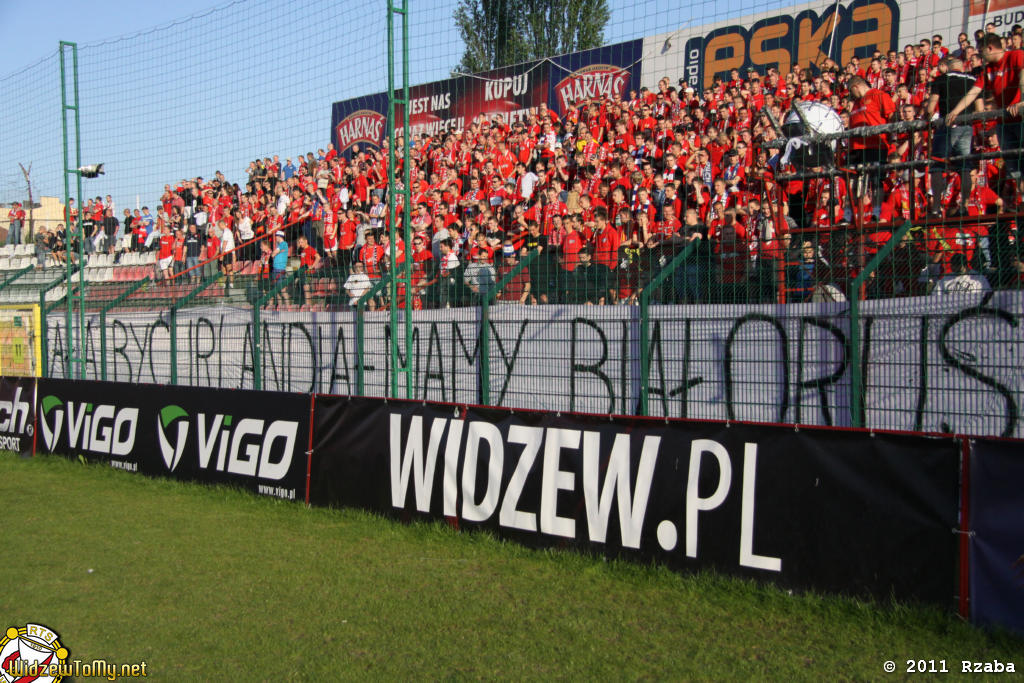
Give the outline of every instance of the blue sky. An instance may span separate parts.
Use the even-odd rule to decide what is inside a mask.
[[[25,195],[17,162],[32,163],[37,194],[62,195],[59,69],[56,56],[58,40],[75,41],[79,46],[83,162],[106,162],[108,175],[85,185],[84,196],[112,194],[121,207],[155,202],[165,182],[222,171],[233,181],[242,182],[248,160],[277,153],[283,158],[327,146],[331,102],[386,89],[385,6],[384,0],[223,0],[178,0],[173,3],[118,0],[45,0],[41,3],[0,0],[0,160],[0,201],[7,202]],[[685,4],[667,0],[610,0],[612,16],[604,35],[608,43],[644,36],[780,6],[780,2],[703,1]],[[442,79],[461,57],[462,46],[451,18],[457,0],[411,1],[411,83]]]

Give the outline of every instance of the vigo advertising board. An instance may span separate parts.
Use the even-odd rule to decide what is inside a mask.
[[[306,456],[309,434],[309,397],[297,394],[280,394],[265,398],[258,394],[182,387],[148,387],[128,384],[42,379],[38,381],[38,452],[82,456],[92,461],[107,462],[114,468],[156,476],[240,486],[262,494],[294,500],[305,498]]]

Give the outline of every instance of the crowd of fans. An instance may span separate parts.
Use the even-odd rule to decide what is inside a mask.
[[[988,83],[985,65],[1005,65],[1017,79],[1024,68],[1021,28],[1005,39],[980,32],[973,43],[965,33],[949,48],[938,35],[895,51],[839,65],[829,59],[814,70],[795,65],[784,75],[776,69],[736,71],[701,91],[663,77],[656,90],[631,91],[627,99],[586,102],[560,116],[542,104],[523,120],[478,117],[464,130],[410,139],[409,198],[411,210],[413,304],[416,308],[473,305],[489,295],[507,304],[579,303],[596,304],[633,303],[660,271],[687,248],[687,254],[652,293],[657,301],[681,303],[789,302],[840,299],[866,262],[907,219],[915,223],[876,272],[860,295],[885,297],[1020,287],[1024,277],[1012,215],[1021,204],[1016,157],[887,170],[878,163],[933,159],[1001,150],[999,134],[1020,120],[1012,115],[961,125],[840,140],[836,152],[837,167],[873,162],[880,170],[874,184],[856,175],[818,167],[819,176],[798,180],[784,177],[796,169],[782,164],[781,133],[771,120],[782,121],[794,101],[821,102],[837,111],[846,127],[938,118],[971,110],[1002,109],[1020,101],[1020,90]],[[109,198],[90,200],[85,207],[87,248],[114,254],[151,249],[158,278],[195,278],[221,270],[229,279],[252,261],[265,284],[283,278],[290,258],[298,258],[308,273],[291,295],[308,301],[311,281],[329,279],[340,303],[355,303],[389,268],[405,259],[401,215],[392,226],[386,203],[388,151],[353,147],[349,157],[328,149],[291,158],[270,157],[250,163],[244,184],[231,183],[222,173],[168,185],[155,208],[118,213]],[[63,260],[67,236],[60,227],[41,247]]]

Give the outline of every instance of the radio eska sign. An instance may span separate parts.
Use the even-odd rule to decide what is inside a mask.
[[[899,6],[892,0],[856,0],[848,5],[834,5],[819,16],[814,10],[806,10],[794,16],[780,15],[760,20],[748,28],[737,24],[716,29],[704,36],[688,39],[685,49],[685,76],[688,84],[698,90],[711,86],[717,76],[728,80],[729,72],[734,69],[744,72],[748,68],[755,68],[762,72],[768,67],[777,67],[783,77],[793,64],[819,66],[828,58],[831,43],[831,56],[843,65],[852,57],[869,58],[876,48],[884,53],[891,49],[898,49]]]

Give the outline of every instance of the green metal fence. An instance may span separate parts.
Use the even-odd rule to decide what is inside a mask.
[[[540,62],[490,71],[452,40],[456,3],[388,2],[387,14],[320,0],[286,9],[258,0],[255,6],[231,4],[185,22],[98,46],[62,42],[56,55],[2,79],[9,91],[0,156],[36,161],[34,183],[55,198],[64,187],[61,275],[22,265],[26,250],[0,257],[0,304],[40,306],[44,315],[44,372],[54,376],[290,391],[315,391],[504,405],[525,409],[1021,435],[1023,278],[1014,200],[995,216],[929,218],[922,205],[925,172],[935,173],[931,111],[884,130],[907,159],[886,165],[889,200],[907,190],[907,206],[887,201],[888,221],[866,221],[856,173],[840,167],[788,175],[767,158],[788,145],[779,120],[789,112],[754,105],[753,80],[767,86],[769,64],[706,98],[714,73],[691,76],[689,40],[679,40],[680,22],[723,19],[711,4],[638,22],[619,17],[619,41],[579,64],[547,54],[520,56]],[[321,253],[323,264],[268,276],[256,244],[240,249],[220,273],[214,263],[172,280],[158,280],[155,254],[136,245],[85,258],[98,217],[85,214],[82,189],[122,208],[148,204],[179,226],[228,220],[220,209],[246,210],[257,232],[283,230],[292,246],[301,232],[322,245],[323,223],[274,195],[299,149],[306,169],[298,192],[322,211],[328,189],[350,192],[352,214],[334,217],[338,227],[354,223],[355,245]],[[329,41],[313,52],[268,59],[255,37],[271,31],[279,44],[303,44],[311,26],[357,25],[368,42],[387,46],[354,55],[347,44]],[[326,144],[326,113],[343,103],[355,106],[347,167],[325,171],[311,150]],[[569,92],[629,72],[629,88],[659,82],[659,91],[633,98],[627,90],[562,99],[549,136],[539,103],[564,77]],[[493,150],[513,140],[515,121],[530,131],[526,154],[539,191],[515,208],[516,184],[528,178]],[[110,107],[112,83],[134,101],[148,101],[145,93],[178,89],[202,106]],[[614,108],[635,120],[633,150],[625,139],[599,153],[588,148],[594,127],[615,140]],[[907,8],[898,29],[949,33],[949,13]],[[690,161],[666,169],[667,149],[641,151],[643,131],[690,146]],[[448,170],[465,186],[477,178],[502,188],[478,200],[443,196]],[[741,142],[751,155],[743,183],[710,193]],[[739,118],[713,122],[723,137],[704,140],[690,115],[725,116],[716,105],[730,103]],[[849,55],[843,43],[873,22],[854,22],[828,37],[829,56]],[[479,87],[499,117],[458,119]],[[970,157],[978,172],[1017,152],[987,150]],[[83,165],[102,161],[117,171],[83,184]],[[845,75],[836,73],[838,109],[853,104]],[[678,102],[690,77],[706,80],[688,103]],[[479,74],[448,79],[461,56]],[[281,224],[267,218],[271,205],[299,218]],[[897,39],[881,17],[871,40]],[[101,139],[113,158],[83,158]],[[721,158],[699,169],[696,146]],[[813,9],[822,21],[840,6],[826,2]],[[427,98],[409,84],[439,80]],[[366,250],[367,229],[386,247]],[[777,63],[781,86],[794,60]],[[780,185],[809,181],[783,198]],[[219,64],[221,68],[188,70],[187,63]],[[439,215],[414,217],[426,203]],[[830,68],[817,50],[817,72]],[[77,214],[69,207],[75,178]],[[52,265],[40,242],[41,266]],[[542,86],[528,79],[550,73]]]
[[[928,264],[953,257],[927,231],[906,223],[873,243],[862,233],[785,234],[751,256],[747,245],[742,268],[731,262],[722,240],[651,244],[645,249],[622,248],[614,269],[590,264],[586,254],[572,263],[537,249],[500,256],[497,269],[483,258],[444,272],[426,265],[413,275],[412,310],[399,308],[397,325],[390,307],[390,278],[368,279],[353,289],[353,272],[326,266],[312,273],[297,269],[275,283],[259,275],[235,275],[230,289],[221,274],[184,285],[149,282],[87,283],[85,363],[89,379],[391,396],[398,365],[412,369],[412,394],[399,382],[398,397],[542,409],[712,419],[1020,435],[1019,407],[1024,376],[1020,362],[1022,298],[1020,289],[975,286],[983,278],[999,281],[997,268],[931,277]],[[46,374],[67,376],[64,316],[51,311],[46,324]],[[406,315],[412,328],[409,356],[396,358],[389,339],[403,330]],[[30,299],[54,307],[55,282],[40,280]],[[26,276],[26,272],[0,290],[0,297]]]

